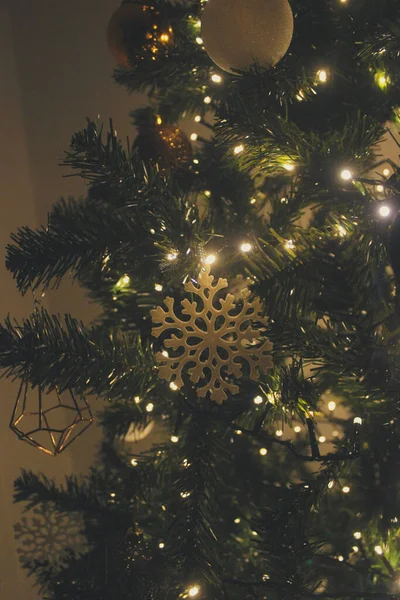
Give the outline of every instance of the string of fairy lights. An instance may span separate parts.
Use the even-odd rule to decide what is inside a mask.
[[[386,199],[385,181],[390,177],[393,171],[388,166],[384,166],[381,176],[383,181],[375,185],[375,192],[381,196],[376,213],[381,219],[386,219],[392,214],[392,207]],[[297,102],[305,102],[309,94],[317,95],[318,86],[328,84],[332,76],[328,68],[322,67],[316,71],[313,85],[306,91],[300,89],[295,95]],[[202,86],[203,102],[208,108],[213,108],[213,86],[223,85],[224,79],[221,73],[213,70],[209,76],[210,84]],[[385,542],[376,542],[373,547],[376,558],[382,560],[390,572],[396,573],[385,556],[388,546]],[[198,598],[203,594],[200,583],[191,582],[178,597],[185,599],[190,598]],[[357,177],[350,166],[343,165],[338,172],[338,181],[351,184],[357,182]],[[380,69],[372,73],[376,85],[383,91],[387,89],[391,82],[389,75]],[[353,532],[354,543],[351,547],[351,554],[355,555],[361,551],[365,554],[366,550],[363,540],[363,533],[357,530]],[[275,404],[276,400],[274,393],[256,395],[253,400],[256,409],[261,409],[266,403]],[[346,497],[352,492],[349,484],[331,480],[327,484],[328,490],[338,490]],[[123,274],[114,286],[116,292],[127,291],[132,284],[129,274]],[[204,44],[200,34],[201,21],[189,15],[189,20],[193,24],[195,33],[195,42],[204,49]],[[296,174],[296,162],[288,159],[282,161],[282,168],[289,174]],[[238,246],[239,252],[245,254],[251,253],[255,247],[247,240],[242,240]],[[218,261],[218,252],[208,252],[203,259],[203,264],[211,266]],[[170,249],[165,256],[165,260],[171,263],[178,260],[180,252],[176,249]],[[233,156],[238,157],[247,150],[245,143],[238,143],[232,149]],[[286,251],[293,252],[296,248],[295,241],[289,238],[282,243]],[[303,433],[304,427],[297,423],[290,427],[286,426],[297,436]],[[268,456],[268,449],[261,444],[256,450],[261,460]],[[331,399],[327,404],[328,414],[332,415],[337,407],[336,401]],[[151,401],[144,404],[144,410],[149,414],[154,413],[155,403]],[[337,233],[344,238],[347,234],[347,229],[339,223],[337,227]],[[346,563],[349,558],[340,554],[332,558],[341,563]],[[204,117],[198,113],[193,120],[198,125],[204,124]],[[359,427],[363,424],[361,417],[355,416],[353,420],[354,427]],[[196,132],[191,132],[190,141],[198,143],[200,135]],[[170,437],[170,442],[177,445],[180,441],[179,436],[174,433]],[[326,435],[320,434],[317,439],[320,444],[329,443]],[[129,461],[134,469],[141,464],[136,456]],[[285,432],[279,427],[275,432],[276,438],[284,438]],[[154,283],[155,292],[162,292],[164,286],[160,283]],[[180,495],[184,502],[192,493],[183,490]],[[178,392],[178,386],[172,381],[169,385],[172,392]],[[163,551],[166,547],[166,541],[160,540],[157,547]],[[239,516],[234,519],[234,525],[241,526],[243,519]],[[257,197],[253,196],[248,200],[252,206],[257,205]],[[340,432],[335,429],[331,432],[333,439],[340,437]],[[185,469],[191,466],[186,458],[180,468]],[[142,403],[142,398],[136,396],[133,401],[138,405]],[[394,584],[400,587],[400,579],[393,575]],[[256,531],[248,528],[250,536],[258,536]],[[110,497],[112,502],[115,502],[116,492],[111,492]],[[266,573],[261,576],[263,581],[269,580],[270,576]],[[199,165],[200,159],[196,157],[192,160],[195,166]],[[204,196],[209,198],[212,193],[208,190],[204,190]],[[242,429],[236,429],[234,433],[238,436],[243,434]],[[338,4],[347,4],[349,0],[338,0]],[[162,119],[158,117],[157,124],[161,125]],[[198,69],[194,68],[192,72],[196,76]],[[280,202],[287,203],[287,199],[283,197]],[[113,300],[118,300],[118,295],[114,294]],[[321,592],[324,588],[319,588],[316,592]],[[202,0],[203,5],[208,0]],[[169,40],[159,38],[164,42]],[[154,228],[151,233],[156,234]],[[310,410],[310,417],[314,415]],[[169,354],[164,350],[166,357]],[[161,509],[166,510],[165,505]]]

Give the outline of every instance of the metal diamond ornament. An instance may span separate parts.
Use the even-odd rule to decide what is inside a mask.
[[[211,399],[220,404],[228,397],[228,393],[234,395],[239,393],[239,386],[233,382],[231,376],[237,379],[246,376],[253,380],[259,379],[260,372],[264,373],[273,368],[273,363],[271,355],[272,343],[264,336],[268,319],[263,316],[261,301],[257,298],[250,301],[246,290],[238,303],[232,294],[220,292],[229,286],[226,279],[215,279],[211,274],[208,264],[200,273],[197,282],[188,281],[185,285],[185,291],[199,298],[193,302],[186,298],[176,307],[172,297],[165,298],[164,303],[166,308],[160,306],[150,312],[155,326],[152,331],[153,337],[162,337],[164,345],[168,349],[156,355],[160,378],[171,382],[175,389],[180,389],[184,385],[183,374],[187,371],[191,382],[196,385],[197,395],[204,398],[208,393]]]
[[[47,393],[40,388],[30,388],[29,382],[23,381],[20,387],[10,423],[11,430],[15,432],[19,439],[23,440],[50,455],[55,456],[59,454],[65,449],[90,426],[93,421],[92,413],[89,405],[84,397],[77,398],[70,389],[60,394],[55,390]]]

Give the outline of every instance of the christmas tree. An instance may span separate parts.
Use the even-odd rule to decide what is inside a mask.
[[[153,0],[149,2],[124,2],[109,22],[109,43],[118,63],[114,79],[130,92],[148,92],[150,106],[131,115],[139,133],[133,145],[117,138],[112,122],[109,129],[93,121],[73,136],[63,163],[89,184],[86,199],[57,201],[44,229],[19,228],[7,250],[7,266],[22,293],[54,287],[71,274],[102,307],[101,317],[89,327],[69,316],[50,315],[37,304],[31,316],[19,324],[7,319],[0,328],[0,367],[22,383],[11,426],[21,438],[56,455],[93,420],[85,397],[100,397],[104,435],[98,462],[85,478],[69,477],[62,487],[39,474],[23,472],[15,485],[15,500],[35,509],[51,504],[61,514],[80,514],[84,544],[68,543],[59,563],[33,557],[26,565],[41,586],[43,598],[54,600],[167,600],[181,598],[220,600],[339,598],[394,598],[400,596],[399,504],[400,500],[400,359],[398,286],[400,282],[399,170],[382,152],[380,142],[392,134],[387,123],[396,123],[400,101],[400,6],[398,0],[290,0],[191,0]],[[144,453],[137,452],[134,441],[157,429],[157,441]],[[191,140],[180,128],[180,119],[193,120]],[[52,423],[56,408],[71,416],[61,423]]]

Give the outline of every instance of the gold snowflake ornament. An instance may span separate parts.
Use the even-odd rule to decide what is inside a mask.
[[[164,342],[165,347],[171,350],[157,353],[156,359],[159,364],[159,377],[170,382],[179,390],[183,385],[183,373],[188,372],[192,383],[201,385],[197,388],[197,396],[204,397],[209,393],[211,399],[220,404],[227,398],[227,393],[234,395],[239,392],[239,386],[228,380],[230,376],[241,377],[244,364],[247,363],[246,375],[254,380],[258,380],[260,371],[264,373],[273,367],[271,355],[272,343],[262,335],[262,329],[266,327],[267,320],[262,314],[261,300],[249,301],[244,292],[240,308],[235,302],[235,297],[228,293],[218,298],[219,292],[228,286],[227,279],[219,279],[214,282],[214,276],[210,275],[210,266],[201,269],[197,284],[190,281],[185,284],[185,291],[199,297],[198,301],[183,300],[179,308],[181,317],[176,314],[173,298],[167,297],[164,302],[166,309],[160,306],[150,312],[154,326],[151,334],[157,338],[171,331],[171,335]],[[258,329],[253,328],[255,323],[259,325]]]

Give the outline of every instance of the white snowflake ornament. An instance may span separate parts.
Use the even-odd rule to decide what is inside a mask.
[[[234,395],[239,392],[239,386],[226,379],[232,374],[236,379],[242,376],[243,362],[248,364],[248,376],[254,380],[258,380],[260,371],[264,373],[274,367],[271,356],[272,344],[263,335],[261,330],[266,326],[267,320],[262,314],[262,307],[259,298],[249,302],[246,293],[242,294],[242,306],[238,307],[232,294],[226,293],[224,297],[216,298],[220,291],[228,287],[227,279],[219,279],[214,283],[214,276],[210,275],[210,265],[201,270],[197,283],[190,281],[185,284],[185,291],[193,294],[200,299],[192,302],[186,298],[181,302],[180,309],[181,318],[176,313],[173,298],[167,297],[164,302],[166,309],[160,306],[150,312],[154,326],[151,334],[157,338],[171,330],[172,335],[164,341],[165,347],[172,350],[171,355],[165,350],[156,354],[156,359],[159,364],[159,377],[174,384],[174,389],[180,389],[183,385],[183,373],[188,372],[192,383],[201,385],[197,389],[197,396],[204,397],[209,393],[211,399],[220,404],[227,398],[227,393]],[[258,330],[252,327],[255,323],[259,324]]]

